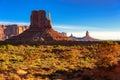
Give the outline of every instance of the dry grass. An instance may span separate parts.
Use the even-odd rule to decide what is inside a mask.
[[[35,46],[25,45],[20,45],[16,46],[7,44],[8,45],[1,45],[0,48],[0,76],[2,76],[1,79],[14,80],[35,80],[40,80],[61,79],[84,79],[84,80],[86,79],[85,75],[83,76],[82,77],[82,72],[86,69],[104,68],[106,69],[110,68],[115,65],[117,65],[120,60],[120,45],[115,42],[107,42],[105,43],[100,43],[96,44],[86,45],[78,46],[80,45],[72,46],[68,46],[52,45],[54,46],[46,45],[39,45]]]

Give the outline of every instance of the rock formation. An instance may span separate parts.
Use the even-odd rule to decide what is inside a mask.
[[[28,26],[22,26],[14,24],[15,25],[0,25],[0,40],[4,40],[9,38],[13,36],[16,36],[20,34],[27,29],[28,29]]]
[[[41,11],[32,11],[31,17],[29,18],[31,18],[30,21],[30,28],[25,31],[21,34],[17,36],[15,36],[5,41],[8,41],[13,42],[11,41],[18,42],[27,42],[42,41],[56,41],[67,40],[71,40],[73,39],[66,37],[68,36],[64,36],[64,35],[59,33],[52,28],[52,26],[50,18],[50,13],[48,14],[48,18],[46,18],[46,12],[43,10],[39,10]]]
[[[71,38],[77,41],[101,41],[98,39],[92,38],[89,34],[89,33],[90,32],[86,31],[86,36],[82,37],[76,37],[71,34],[70,38]]]
[[[0,25],[0,40],[4,40],[5,38],[5,32],[4,34],[5,26],[4,25]]]

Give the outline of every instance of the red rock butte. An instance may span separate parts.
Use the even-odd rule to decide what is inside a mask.
[[[15,36],[5,41],[12,42],[27,42],[42,41],[59,41],[68,40],[68,41],[73,39],[67,37],[67,36],[61,34],[53,29],[52,26],[50,18],[50,14],[48,14],[48,18],[46,18],[46,12],[44,10],[40,10],[38,11],[32,11],[32,13],[30,19],[30,25],[29,29],[25,30],[24,32],[17,36]]]

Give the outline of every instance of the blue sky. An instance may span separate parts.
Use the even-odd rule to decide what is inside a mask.
[[[68,33],[69,36],[72,32],[74,36],[79,36],[81,37],[85,35],[85,31],[88,29],[92,37],[103,39],[119,39],[120,41],[120,36],[117,34],[120,34],[120,1],[118,0],[0,0],[0,23],[12,23],[25,24],[29,24],[30,20],[30,15],[32,10],[46,10],[46,11],[51,13],[52,22],[53,24],[53,28],[58,31],[61,32],[63,31]]]

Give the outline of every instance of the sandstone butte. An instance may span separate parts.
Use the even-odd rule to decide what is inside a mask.
[[[46,12],[44,10],[34,11],[36,10],[32,11],[32,13],[30,19],[30,24],[29,29],[26,30],[22,33],[17,36],[14,36],[6,40],[6,42],[28,42],[43,41],[71,41],[72,39],[56,31],[52,28],[52,26],[50,18],[50,14],[48,14],[48,18],[46,18]]]

